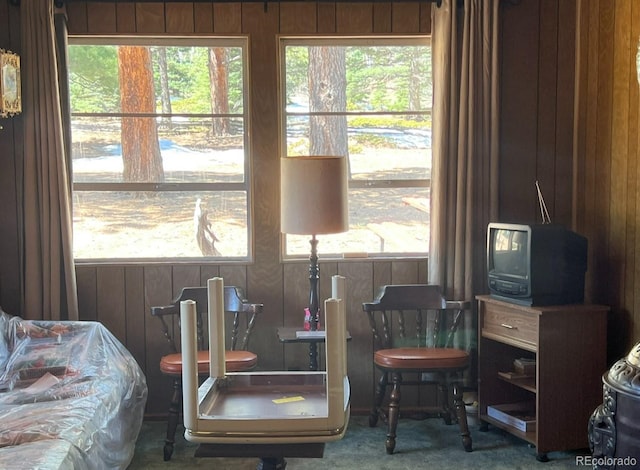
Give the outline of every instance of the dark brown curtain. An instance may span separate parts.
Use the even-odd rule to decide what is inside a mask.
[[[22,81],[24,136],[24,153],[22,193],[22,243],[21,247],[22,271],[22,312],[26,319],[78,319],[78,308],[75,273],[72,249],[72,225],[69,165],[67,157],[59,83],[59,55],[56,45],[56,30],[54,22],[54,9],[52,0],[31,0],[21,2]],[[64,21],[59,21],[59,27],[64,28]]]
[[[498,22],[499,0],[464,0],[464,8],[458,8],[455,0],[444,0],[440,8],[433,8],[433,31],[432,36],[434,83],[432,184],[431,193],[431,229],[428,278],[430,282],[441,285],[449,298],[475,300],[473,295],[484,292],[485,280],[486,225],[497,213],[498,110]],[[465,319],[464,332],[457,346],[471,350],[475,349],[477,334],[475,314],[470,312]]]

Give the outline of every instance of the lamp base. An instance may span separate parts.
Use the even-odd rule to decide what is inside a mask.
[[[318,292],[319,288],[319,271],[317,249],[318,240],[314,234],[310,240],[311,250],[309,272],[310,289],[309,300],[310,326],[310,331],[315,331],[318,329],[319,317],[319,296]]]
[[[309,272],[310,289],[309,300],[309,321],[310,331],[317,331],[319,326],[319,271],[317,249],[318,240],[317,240],[315,233],[310,240],[311,250]],[[313,371],[318,370],[317,349],[317,345],[314,341],[309,344],[309,369]]]

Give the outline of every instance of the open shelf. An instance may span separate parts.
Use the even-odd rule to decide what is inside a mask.
[[[516,386],[534,393],[536,393],[536,381],[535,377],[526,377],[512,378],[508,378],[502,375],[498,375],[499,379]]]
[[[522,439],[536,446],[536,431],[523,432],[515,427],[508,424],[502,422],[492,417],[485,414],[481,414],[480,419],[484,421],[508,432],[513,435]]]

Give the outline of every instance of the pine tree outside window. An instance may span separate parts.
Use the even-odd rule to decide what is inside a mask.
[[[72,37],[69,41],[69,81],[71,110],[74,252],[76,260],[155,260],[159,259],[198,260],[204,258],[250,260],[250,185],[247,125],[247,42],[245,38],[186,39]]]
[[[319,236],[318,250],[324,257],[423,257],[427,255],[429,244],[429,210],[431,163],[431,113],[433,97],[430,38],[413,36],[401,38],[282,37],[280,41],[281,78],[280,103],[282,114],[281,155],[291,157],[298,155],[347,155],[349,164],[349,196],[350,230],[343,234]],[[284,257],[304,257],[309,251],[308,236],[284,235]]]

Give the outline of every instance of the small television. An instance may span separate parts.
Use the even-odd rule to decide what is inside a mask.
[[[492,223],[488,224],[487,244],[488,286],[492,297],[514,303],[530,306],[557,305],[580,303],[584,302],[584,285],[587,266],[587,249],[588,243],[586,238],[560,225],[552,224],[525,224]]]

